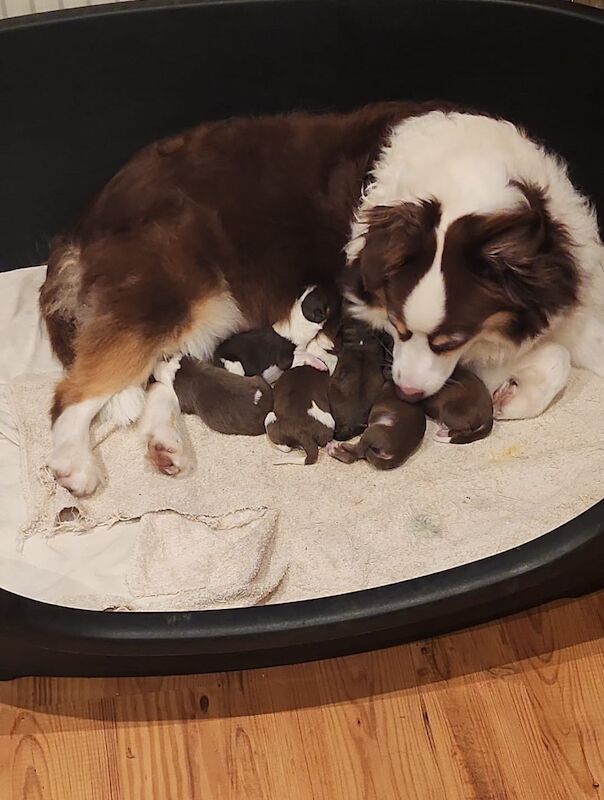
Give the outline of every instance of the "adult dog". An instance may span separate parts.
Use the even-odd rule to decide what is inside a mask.
[[[401,395],[412,401],[437,392],[459,361],[472,362],[494,391],[498,416],[531,416],[541,412],[566,383],[571,359],[604,375],[604,329],[589,313],[589,278],[601,261],[601,248],[594,212],[569,181],[563,164],[510,123],[433,104],[390,103],[373,105],[349,114],[312,115],[301,114],[210,123],[143,149],[106,185],[71,234],[54,243],[40,303],[54,349],[68,371],[56,391],[52,412],[53,448],[49,464],[60,483],[78,496],[94,492],[100,476],[89,444],[89,425],[103,407],[126,424],[142,415],[150,456],[160,470],[173,475],[188,469],[187,456],[174,421],[179,406],[169,380],[158,380],[146,396],[143,388],[162,360],[184,354],[209,359],[217,343],[236,331],[273,323],[285,317],[304,286],[343,284],[350,313],[394,335],[393,376]]]

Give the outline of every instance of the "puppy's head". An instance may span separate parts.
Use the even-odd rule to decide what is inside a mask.
[[[510,209],[468,214],[447,221],[437,199],[374,207],[361,216],[366,226],[363,248],[350,266],[347,292],[356,315],[389,332],[394,338],[392,376],[401,395],[408,400],[419,400],[440,390],[465,351],[487,341],[504,348],[514,347],[546,330],[553,316],[568,309],[578,300],[579,274],[569,248],[569,238],[563,226],[551,218],[540,190],[515,182],[509,185]]]
[[[302,296],[301,307],[303,316],[309,321],[315,323],[322,323],[326,321],[330,313],[331,300],[330,294],[324,287],[318,286],[308,288]]]

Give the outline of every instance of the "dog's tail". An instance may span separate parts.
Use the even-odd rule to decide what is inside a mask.
[[[46,279],[40,290],[40,309],[46,323],[53,350],[64,366],[68,366],[74,358],[73,343],[76,334],[80,301],[81,277],[79,248],[67,239],[58,236],[52,243],[47,269]]]

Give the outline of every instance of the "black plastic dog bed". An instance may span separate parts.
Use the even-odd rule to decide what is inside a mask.
[[[495,0],[246,0],[153,3],[149,1],[39,16],[2,23],[0,30],[0,264],[2,270],[44,262],[48,239],[68,225],[80,206],[143,143],[205,119],[296,109],[347,109],[371,100],[436,97],[463,102],[518,121],[569,159],[573,178],[604,212],[604,13],[563,3],[499,2]],[[604,584],[604,500],[567,524],[519,548],[451,570],[380,588],[318,600],[238,610],[184,613],[110,613],[82,611],[44,604],[0,590],[0,676],[6,678],[27,674],[68,675],[135,675],[217,670],[292,662],[368,649],[445,632],[560,597],[584,593]]]

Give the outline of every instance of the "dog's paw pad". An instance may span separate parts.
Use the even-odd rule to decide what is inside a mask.
[[[439,428],[436,432],[434,436],[434,440],[440,443],[451,443],[451,437],[450,432],[448,428],[443,426]]]
[[[493,392],[493,415],[495,419],[507,416],[505,410],[517,393],[519,385],[517,379],[511,378]]]
[[[167,438],[154,436],[150,438],[148,442],[148,458],[160,473],[172,476],[183,475],[188,474],[191,468],[191,460],[180,438],[173,434]]]

